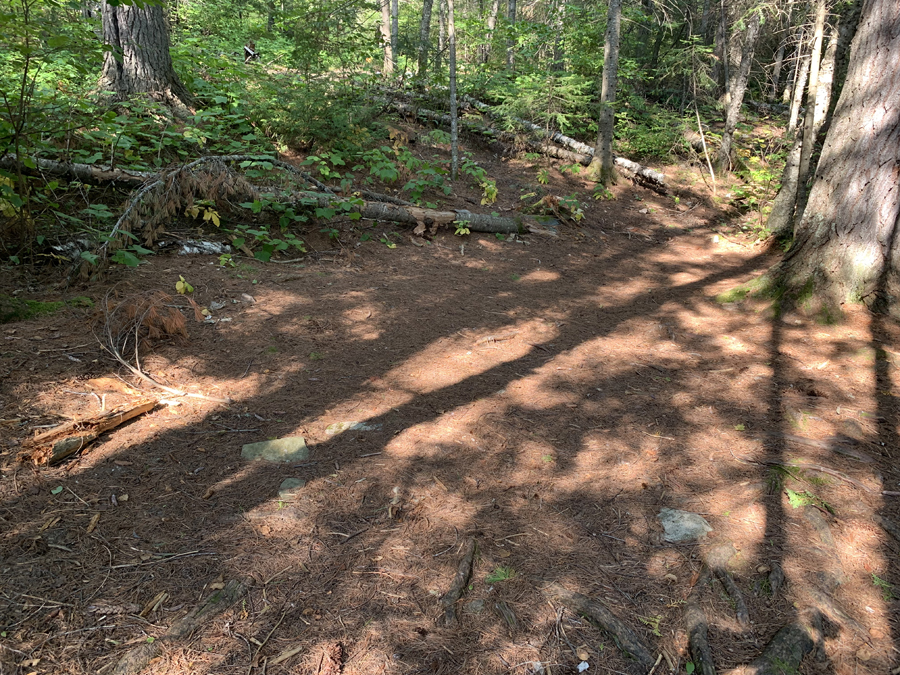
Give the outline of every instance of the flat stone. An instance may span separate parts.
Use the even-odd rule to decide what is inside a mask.
[[[287,437],[243,445],[241,458],[253,461],[290,462],[309,459],[309,450],[303,437]]]
[[[663,538],[665,542],[680,543],[700,540],[705,538],[708,532],[712,532],[712,528],[704,518],[696,514],[676,509],[662,508],[658,517],[665,531]]]
[[[382,428],[383,424],[367,424],[357,421],[345,421],[334,423],[328,426],[325,431],[327,436],[332,436],[349,431],[358,431],[362,432],[369,431],[375,431]]]
[[[473,614],[480,614],[484,611],[485,605],[485,601],[482,599],[476,599],[478,600],[473,600],[464,604],[464,611]]]
[[[280,500],[288,501],[293,500],[297,497],[300,491],[306,484],[305,480],[294,478],[285,478],[279,486],[278,496]]]

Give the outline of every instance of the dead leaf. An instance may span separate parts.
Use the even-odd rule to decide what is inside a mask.
[[[409,239],[412,244],[418,247],[423,247],[426,245],[426,241],[423,238],[419,237],[410,236]]]
[[[101,516],[101,512],[96,512],[92,517],[86,529],[86,533],[92,533],[96,528],[99,522]]]
[[[419,236],[423,235],[426,230],[426,226],[424,222],[419,221],[417,227],[413,230],[413,234]]]
[[[208,499],[215,494],[215,489],[211,486],[207,488],[202,497],[203,500]]]

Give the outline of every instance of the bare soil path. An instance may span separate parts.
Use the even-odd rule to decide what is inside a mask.
[[[720,304],[713,297],[755,276],[775,260],[750,242],[721,229],[722,214],[684,192],[679,204],[623,183],[612,202],[594,202],[578,179],[553,173],[552,193],[578,195],[586,209],[582,223],[561,227],[559,238],[438,235],[424,247],[395,236],[396,249],[380,244],[381,225],[370,242],[288,265],[242,260],[237,268],[221,267],[214,256],[159,255],[135,270],[115,271],[122,288],[171,292],[182,274],[202,307],[221,302],[211,321],[188,320],[188,340],[158,344],[143,354],[142,365],[156,379],[184,390],[233,399],[230,406],[182,397],[107,433],[85,453],[51,469],[16,462],[22,443],[40,427],[96,413],[144,396],[172,399],[137,382],[103,355],[91,332],[96,314],[76,309],[0,327],[0,666],[1,673],[114,673],[136,646],[148,645],[146,673],[575,673],[583,661],[593,673],[646,673],[649,669],[622,654],[610,636],[541,594],[553,582],[602,602],[652,647],[657,672],[684,672],[689,656],[683,611],[711,546],[733,544],[728,567],[747,604],[750,625],[741,625],[724,587],[715,582],[699,596],[719,672],[753,661],[776,632],[809,604],[827,604],[821,649],[802,663],[800,673],[887,673],[897,664],[897,543],[879,525],[879,517],[900,522],[897,487],[897,326],[852,307],[844,324],[827,326],[793,313],[776,319],[765,303]],[[657,516],[664,506],[701,515],[713,529],[700,544],[668,544]],[[304,436],[311,456],[292,463],[248,462],[240,456],[246,442]],[[512,208],[535,179],[519,165],[495,163],[502,208]],[[449,627],[442,602],[470,539],[477,543],[471,573]],[[230,581],[241,585],[235,599],[191,625],[177,622]],[[2,281],[3,292],[32,285],[32,296],[48,299],[40,280],[23,275]],[[858,484],[812,469],[778,469],[792,460],[841,472]],[[306,482],[289,497],[277,496],[286,477]],[[109,285],[73,290],[99,302]],[[771,594],[771,570],[783,569],[786,584]]]

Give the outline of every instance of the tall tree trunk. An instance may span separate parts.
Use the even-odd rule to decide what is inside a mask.
[[[606,186],[616,183],[617,179],[612,148],[614,129],[614,111],[613,106],[616,96],[617,75],[619,52],[620,22],[622,0],[609,0],[607,26],[604,50],[604,63],[602,77],[598,138],[594,158],[589,169],[589,176]]]
[[[418,53],[418,68],[417,73],[420,77],[425,75],[427,70],[427,64],[430,41],[430,29],[433,4],[433,0],[423,0],[423,8],[420,26]]]
[[[786,129],[788,134],[793,134],[797,127],[800,109],[810,69],[811,53],[800,56],[802,45],[798,50],[798,55],[801,59],[796,74],[790,108],[789,121]]]
[[[770,102],[774,102],[778,95],[781,73],[788,44],[792,38],[792,29],[794,8],[796,4],[794,0],[789,0],[788,12],[784,26],[784,36],[781,40],[776,54],[772,77],[772,86],[767,98]]]
[[[383,74],[388,75],[393,74],[395,59],[393,49],[393,43],[391,37],[391,17],[390,4],[391,0],[380,0],[381,16],[381,21],[379,27],[382,45],[384,50],[383,67]]]
[[[448,17],[449,65],[449,85],[451,129],[451,180],[455,181],[457,177],[459,162],[458,137],[457,85],[456,42],[454,10],[454,0],[447,0]]]
[[[446,29],[447,7],[447,0],[438,0],[439,17],[438,36],[438,49],[435,60],[435,72],[441,72],[443,55],[446,49]]]
[[[515,43],[516,15],[517,11],[516,0],[508,0],[507,7],[507,18],[509,25],[509,29],[512,34],[507,43],[507,68],[514,71],[515,65]]]
[[[710,34],[709,30],[711,10],[711,0],[704,0],[699,30],[698,33],[702,39],[704,44],[710,44]]]
[[[797,226],[795,244],[781,263],[769,275],[790,291],[815,291],[817,300],[828,307],[861,300],[873,308],[900,315],[900,248],[897,231],[900,226],[900,203],[898,149],[900,145],[900,70],[895,66],[900,60],[900,43],[896,32],[900,22],[900,4],[894,0],[865,0],[859,26],[852,45],[848,72],[822,152],[807,205]]]
[[[799,190],[802,192],[807,178],[814,145],[818,129],[816,122],[820,127],[823,117],[816,121],[817,96],[822,49],[827,11],[826,0],[817,0],[813,39],[813,44],[810,63],[810,70],[803,138],[799,168],[798,181]]]
[[[486,42],[481,46],[481,63],[486,64],[490,58],[493,37],[500,9],[500,0],[493,0],[487,22]]]
[[[177,76],[173,68],[169,48],[169,36],[162,5],[146,3],[129,5],[114,5],[104,2],[102,6],[103,40],[113,48],[105,53],[101,77],[101,88],[111,91],[118,97],[125,97],[139,93],[147,93],[159,100],[183,109],[192,98]]]
[[[760,10],[755,10],[748,23],[741,48],[741,56],[738,71],[729,78],[725,101],[726,110],[725,123],[716,163],[720,170],[731,170],[731,147],[749,77],[750,70],[758,36],[761,21]]]
[[[398,60],[398,48],[399,26],[399,13],[398,0],[391,0],[391,28],[390,32],[391,50],[393,65],[393,70],[397,70]]]
[[[564,59],[565,60],[562,40],[565,26],[566,4],[566,0],[556,0],[556,7],[554,13],[555,17],[553,22],[554,38],[552,70],[555,72],[563,72],[565,69]]]

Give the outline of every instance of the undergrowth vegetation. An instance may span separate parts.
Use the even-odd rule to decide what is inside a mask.
[[[128,195],[48,171],[40,160],[151,174],[209,155],[251,155],[260,159],[245,174],[261,186],[261,196],[224,209],[200,194],[177,216],[230,229],[242,240],[261,243],[255,254],[265,257],[290,249],[303,251],[303,230],[314,227],[333,233],[347,206],[307,208],[266,185],[279,183],[264,162],[285,154],[299,157],[299,166],[345,196],[359,189],[387,187],[415,205],[437,208],[454,191],[446,152],[449,136],[441,128],[422,135],[414,152],[408,139],[391,136],[391,113],[382,93],[403,83],[385,77],[374,17],[356,2],[294,3],[283,8],[243,6],[233,2],[180,4],[170,9],[171,55],[178,76],[193,96],[189,110],[180,112],[147,94],[118,100],[98,88],[98,72],[105,55],[98,12],[86,13],[50,0],[6,0],[2,17],[6,29],[0,52],[0,253],[10,264],[68,259],[67,254],[50,246],[78,238],[106,246],[114,228],[119,242],[110,246],[113,262],[135,266],[153,245],[116,226]],[[464,13],[458,23],[464,41],[458,74],[462,91],[494,106],[497,125],[522,135],[519,118],[591,143],[597,135],[597,42],[602,43],[604,8],[566,6],[563,24],[537,14],[512,24],[501,16],[492,30],[486,32],[483,15]],[[615,112],[618,153],[635,160],[665,162],[693,154],[683,132],[693,124],[687,85],[691,81],[709,88],[710,49],[693,38],[652,54],[632,35],[620,64],[620,90]],[[780,171],[781,148],[769,148],[741,163],[741,184],[732,189],[732,203],[745,212],[756,212],[759,233]],[[418,15],[406,6],[401,13],[396,74],[404,78],[416,67]],[[469,156],[461,158],[461,178],[481,192],[481,206],[493,205],[503,187]],[[418,91],[429,91],[429,101],[445,101],[445,55],[438,50],[416,77]],[[699,101],[705,116],[716,116],[715,100],[704,94]],[[631,18],[644,26],[649,18],[630,7]],[[242,224],[241,210],[251,213],[255,225]],[[86,253],[80,261],[96,262],[97,253]],[[515,69],[507,62],[514,50]],[[663,37],[676,28],[663,26]]]

